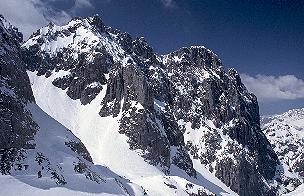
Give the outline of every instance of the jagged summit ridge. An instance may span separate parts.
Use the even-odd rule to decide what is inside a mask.
[[[182,61],[188,62],[192,60],[192,64],[198,66],[209,66],[218,67],[222,66],[221,61],[216,54],[209,49],[208,49],[204,46],[192,46],[188,47],[183,47],[169,54],[165,55],[163,55],[163,60],[166,65],[168,58],[174,56],[173,60],[177,62],[184,62]],[[197,60],[199,60],[204,60],[201,62]]]
[[[96,54],[98,49],[100,50],[105,49],[116,59],[121,56],[119,48],[115,42],[110,42],[114,38],[104,31],[104,26],[100,18],[96,16],[83,19],[75,18],[70,21],[67,25],[62,26],[58,26],[52,23],[47,26],[40,29],[35,33],[29,39],[24,46],[28,48],[33,45],[37,44],[41,46],[41,50],[47,54],[52,56],[59,52],[64,52],[64,50],[69,48],[72,49],[75,54],[74,58],[78,58],[77,54],[80,53]],[[107,43],[111,43],[114,45],[104,45]],[[93,57],[91,56],[85,58],[88,59]]]

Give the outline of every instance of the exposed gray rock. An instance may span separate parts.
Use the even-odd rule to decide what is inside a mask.
[[[237,142],[228,144],[227,149],[231,148],[227,153],[231,154],[235,160],[223,159],[217,155],[222,147],[222,139],[215,129],[209,128],[209,133],[205,134],[203,140],[206,148],[202,154],[198,154],[199,148],[191,142],[187,142],[187,146],[194,158],[200,159],[202,164],[208,166],[211,172],[215,171],[215,175],[233,190],[242,195],[253,195],[276,194],[273,190],[267,189],[267,185],[263,181],[272,180],[275,175],[276,170],[276,166],[279,162],[267,139],[261,131],[259,121],[259,113],[258,104],[255,96],[247,91],[236,71],[232,69],[225,73],[217,56],[209,50],[203,47],[192,47],[188,48],[183,48],[164,57],[164,61],[168,68],[169,77],[176,90],[171,97],[174,97],[173,102],[168,106],[175,116],[177,121],[181,119],[185,122],[190,122],[193,130],[209,126],[204,124],[204,120],[211,120],[218,129],[222,129],[224,134]],[[239,145],[245,146],[241,149]],[[265,186],[265,190],[260,188]]]
[[[90,162],[94,162],[93,161],[89,153],[84,145],[84,144],[79,141],[72,141],[74,140],[67,142],[64,143],[75,152],[80,155],[86,160]]]
[[[32,142],[38,127],[36,123],[32,120],[31,115],[28,111],[24,109],[26,102],[34,102],[34,97],[33,97],[29,81],[25,71],[25,65],[21,58],[20,42],[22,41],[22,36],[17,29],[11,26],[4,26],[8,24],[4,18],[0,15],[0,92],[0,150],[0,171],[2,174],[6,174],[10,173],[10,170],[16,167],[15,162],[16,161],[24,159],[24,149],[31,149],[36,146]],[[17,169],[24,167],[21,164]]]

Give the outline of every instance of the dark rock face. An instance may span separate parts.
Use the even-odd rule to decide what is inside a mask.
[[[0,16],[0,85],[0,125],[0,172],[3,174],[8,174],[13,167],[16,160],[20,160],[24,158],[23,149],[31,149],[35,147],[32,141],[37,130],[37,124],[33,121],[29,112],[24,108],[27,102],[33,102],[34,100],[31,89],[29,80],[26,74],[25,65],[21,59],[20,44],[22,40],[22,35],[17,30],[8,24],[2,16]]]
[[[84,144],[78,141],[74,141],[72,140],[70,141],[65,143],[66,145],[67,146],[72,150],[83,157],[86,160],[90,162],[93,162],[91,157],[89,153],[85,147]]]
[[[261,132],[259,121],[258,103],[254,95],[248,93],[239,76],[236,71],[232,69],[225,73],[218,58],[210,51],[202,47],[193,47],[191,48],[183,48],[166,56],[166,63],[168,67],[171,81],[180,90],[175,92],[173,103],[169,105],[171,111],[175,114],[177,121],[181,119],[185,122],[190,122],[192,130],[199,129],[201,126],[206,127],[205,120],[211,120],[217,129],[221,129],[223,134],[230,137],[234,142],[229,142],[224,148],[226,152],[222,154],[231,154],[234,159],[223,159],[219,156],[216,156],[223,146],[221,143],[223,139],[216,131],[209,128],[209,133],[205,134],[203,139],[207,150],[199,155],[197,147],[194,142],[188,141],[188,146],[193,157],[200,160],[202,164],[209,166],[211,172],[215,170],[215,175],[232,189],[241,195],[251,195],[276,194],[271,190],[260,189],[265,186],[263,180],[271,180],[275,175],[278,159],[265,136]],[[215,167],[211,166],[215,163]]]
[[[120,119],[119,132],[127,136],[130,149],[134,150],[139,149],[143,152],[142,156],[151,164],[160,165],[164,172],[169,173],[172,164],[184,170],[191,176],[197,176],[193,168],[192,159],[197,159],[229,187],[241,195],[251,196],[260,195],[275,195],[275,191],[267,183],[275,178],[276,167],[279,163],[278,158],[260,128],[258,103],[256,97],[248,92],[242,83],[240,77],[234,69],[225,72],[219,59],[213,52],[201,46],[184,48],[163,56],[158,56],[143,38],[134,39],[128,34],[104,25],[99,19],[87,19],[78,19],[61,28],[51,26],[45,27],[44,31],[37,31],[24,46],[24,53],[29,54],[26,60],[29,65],[28,69],[46,77],[61,71],[69,71],[67,75],[56,78],[53,83],[56,87],[67,90],[67,95],[73,99],[80,99],[82,104],[88,104],[105,88],[105,95],[101,103],[101,109],[99,113],[101,117],[112,116]],[[47,49],[62,38],[68,43],[52,51]],[[87,33],[81,34],[79,29],[85,29]],[[73,38],[73,42],[69,42],[69,38]]]
[[[182,133],[176,129],[176,133],[169,131],[170,126],[176,126],[170,129],[178,128],[177,124],[170,120],[162,113],[154,109],[154,98],[153,87],[150,83],[149,78],[146,77],[144,70],[135,63],[131,61],[125,65],[111,71],[106,94],[102,104],[103,106],[100,112],[101,116],[111,115],[116,116],[122,111],[120,122],[120,133],[127,135],[129,139],[130,149],[141,149],[146,153],[142,156],[151,164],[156,165],[160,164],[164,172],[168,173],[170,168],[171,162],[176,165],[185,170],[189,175],[194,176],[195,172],[192,166],[192,162],[183,146]],[[176,146],[178,153],[174,155],[172,160],[170,162],[170,146]]]

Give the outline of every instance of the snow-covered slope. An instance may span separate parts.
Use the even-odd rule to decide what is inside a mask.
[[[11,176],[20,181],[33,187],[36,187],[42,189],[50,189],[58,187],[64,187],[66,189],[72,190],[70,194],[74,192],[98,193],[107,194],[128,195],[129,193],[136,192],[143,194],[143,190],[139,187],[134,186],[135,190],[133,190],[132,184],[129,184],[128,181],[114,174],[108,169],[102,166],[97,167],[90,162],[91,158],[82,143],[66,128],[53,119],[40,109],[37,105],[32,103],[27,105],[27,109],[31,114],[33,119],[39,127],[34,139],[35,149],[29,150],[26,151],[26,157],[24,161],[19,162],[17,164],[28,165],[28,168],[24,171],[11,171]],[[14,190],[21,193],[25,190]]]
[[[296,187],[303,183],[304,173],[304,109],[294,109],[289,111],[282,114],[267,117],[263,117],[261,120],[263,131],[272,145],[278,156],[281,161],[281,167],[280,167],[282,178],[286,187],[282,188],[282,192],[291,191]]]
[[[283,195],[286,196],[303,196],[304,192],[304,184],[303,184],[299,186],[295,189],[295,190],[289,193]]]
[[[21,34],[0,15],[0,59],[1,63],[0,84],[0,110],[1,114],[0,119],[0,171],[4,176],[0,176],[1,187],[0,191],[0,195],[39,195],[43,194],[54,195],[62,194],[71,195],[76,193],[79,195],[89,195],[94,193],[104,195],[144,195],[144,189],[132,183],[128,180],[114,173],[106,167],[93,165],[90,155],[81,141],[76,137],[65,127],[52,118],[36,105],[32,92],[29,79],[26,73],[25,64],[22,59],[20,45],[22,38]]]

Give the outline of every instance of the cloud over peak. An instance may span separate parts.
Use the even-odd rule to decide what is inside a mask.
[[[250,76],[246,74],[240,74],[243,82],[249,91],[253,92],[258,98],[262,102],[267,102],[277,100],[287,100],[304,99],[304,80],[298,78],[293,75],[273,76],[263,75],[259,74],[255,76]]]
[[[67,23],[71,18],[71,14],[75,14],[77,10],[85,8],[91,8],[93,7],[90,0],[75,0],[69,3],[70,8],[65,10],[60,9],[56,9],[53,5],[57,0],[0,0],[0,13],[23,33],[25,40],[34,32],[41,27],[47,25],[50,21],[60,25]]]

